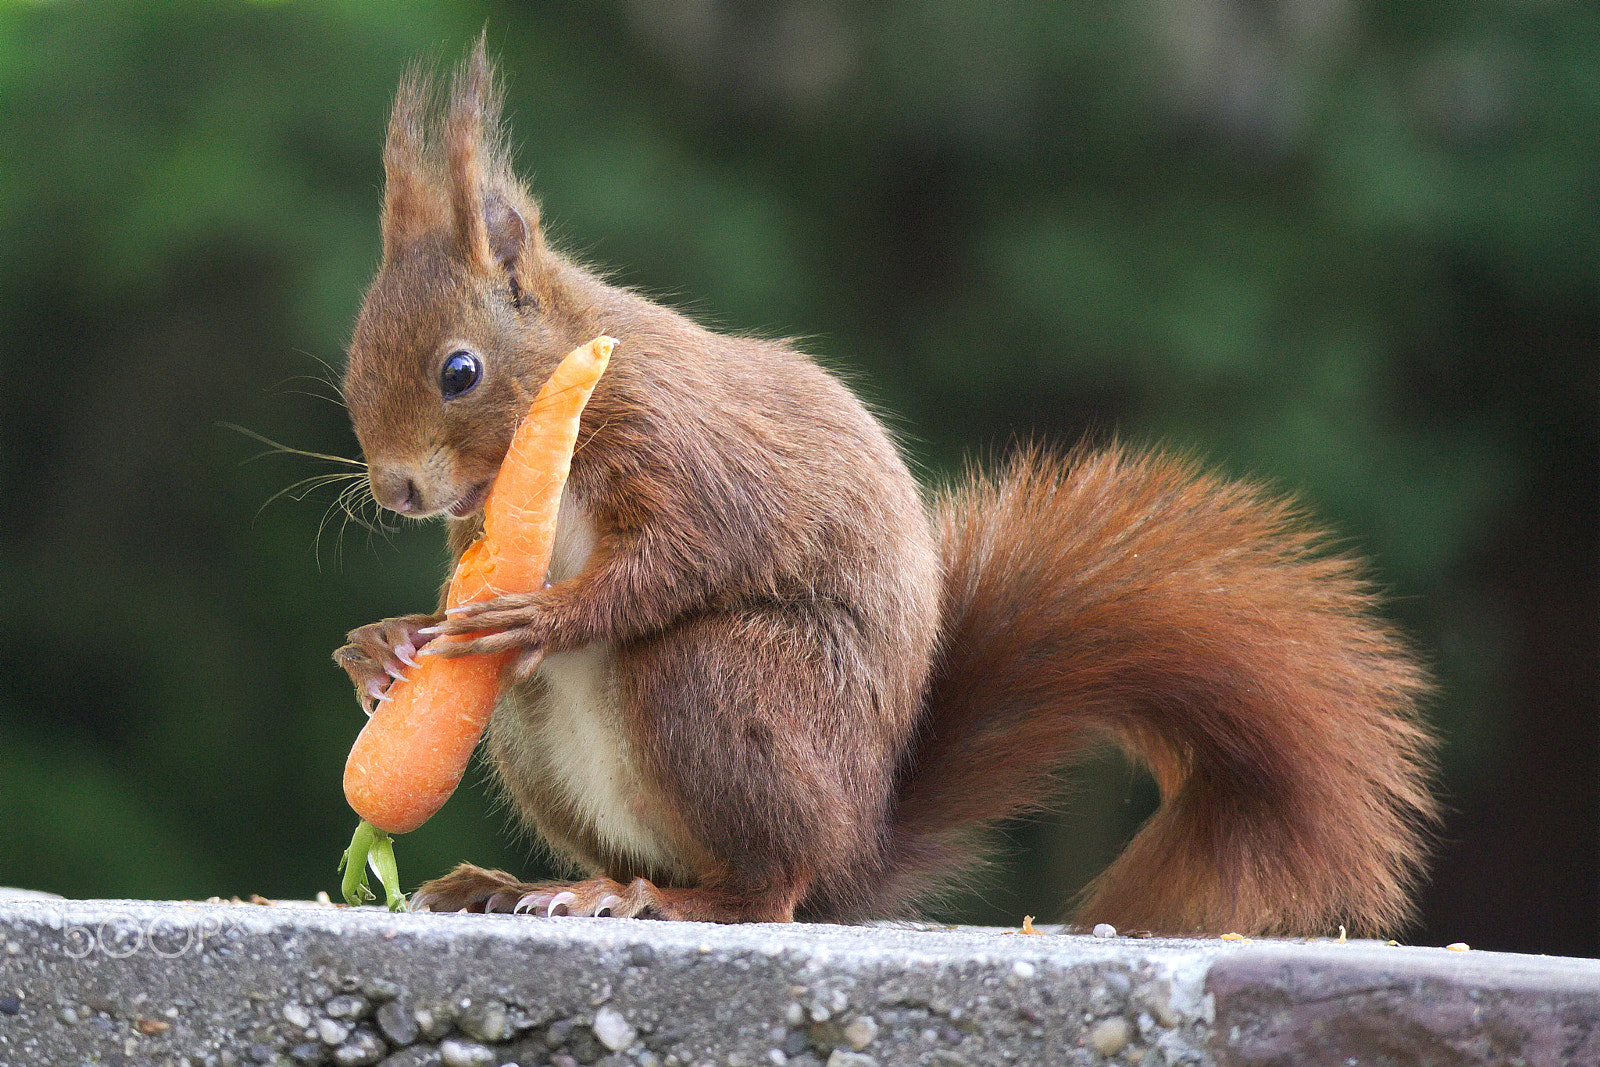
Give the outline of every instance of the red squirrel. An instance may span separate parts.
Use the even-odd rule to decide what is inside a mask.
[[[1406,921],[1435,807],[1427,786],[1433,742],[1416,709],[1429,684],[1350,558],[1329,554],[1292,504],[1257,487],[1208,474],[1187,458],[1120,447],[1022,450],[995,474],[976,473],[927,499],[883,427],[838,379],[787,343],[719,334],[589,271],[546,244],[537,204],[512,171],[499,116],[500,92],[481,40],[442,97],[418,68],[402,80],[386,135],[382,262],[353,329],[344,392],[377,503],[411,518],[446,517],[454,555],[477,535],[483,500],[527,404],[562,354],[603,331],[620,341],[584,418],[545,590],[361,627],[335,655],[368,702],[444,633],[477,635],[447,654],[518,648],[518,671],[491,720],[486,752],[519,817],[583,878],[538,885],[467,864],[419,888],[413,907],[718,921],[840,921],[908,915],[972,861],[974,830],[1049,804],[1063,764],[1108,740],[1152,771],[1163,801],[1120,856],[1082,895],[1075,921],[1167,933],[1379,933]]]

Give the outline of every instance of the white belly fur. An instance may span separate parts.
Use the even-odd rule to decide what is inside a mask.
[[[611,648],[606,642],[594,642],[580,649],[548,656],[538,670],[547,690],[539,707],[531,708],[541,758],[558,792],[566,796],[578,821],[593,828],[605,851],[654,869],[675,866],[665,842],[641,818],[634,801],[641,793],[638,771],[623,729],[622,712],[616,697]],[[577,576],[595,549],[598,535],[590,516],[569,491],[562,498],[548,579],[555,584]]]

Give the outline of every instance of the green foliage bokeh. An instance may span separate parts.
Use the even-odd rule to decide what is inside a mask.
[[[1600,350],[1600,13],[1581,4],[1164,1],[1090,5],[1033,0],[510,3],[0,1],[0,466],[6,513],[0,528],[0,883],[95,896],[309,895],[335,886],[332,865],[352,825],[338,775],[360,714],[328,655],[351,626],[430,604],[444,563],[437,529],[348,526],[330,488],[275,494],[337,465],[269,453],[226,422],[315,453],[358,455],[335,390],[344,338],[378,254],[379,149],[389,94],[408,60],[454,61],[483,26],[508,78],[508,115],[555,243],[719,327],[797,336],[884,411],[930,478],[1018,439],[1114,434],[1190,447],[1224,468],[1297,491],[1373,568],[1442,683],[1431,714],[1447,738],[1441,786],[1452,809],[1425,933],[1495,947],[1598,953],[1594,629],[1596,371]],[[1012,825],[1006,866],[959,907],[959,917],[999,922],[1052,914],[1115,849],[1150,803],[1148,784],[1106,761],[1090,767],[1069,819]],[[399,848],[402,874],[418,880],[461,860],[537,869],[480,780]],[[1502,921],[1475,912],[1475,886],[1511,884]]]

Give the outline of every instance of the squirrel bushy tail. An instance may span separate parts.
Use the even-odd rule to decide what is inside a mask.
[[[1189,459],[1112,447],[1060,455],[1026,449],[996,478],[973,474],[935,503],[946,570],[943,642],[921,735],[904,767],[892,847],[896,896],[914,896],[950,873],[969,853],[959,843],[972,828],[1049,803],[1062,764],[1100,741],[1113,741],[1153,772],[1163,802],[1121,855],[1084,893],[1075,921],[1161,932],[1322,933],[1341,923],[1360,933],[1381,933],[1405,921],[1435,804],[1426,788],[1432,742],[1415,709],[1428,682],[1393,630],[1373,614],[1373,596],[1352,559],[1327,553],[1291,505],[1250,485],[1208,475]]]

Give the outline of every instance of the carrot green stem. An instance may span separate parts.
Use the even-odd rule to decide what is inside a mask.
[[[375,898],[367,883],[366,871],[369,866],[385,890],[385,902],[391,912],[404,911],[407,902],[399,887],[399,879],[391,835],[363,820],[357,827],[349,847],[341,857],[339,868],[343,873],[342,894],[348,905],[357,906]]]

